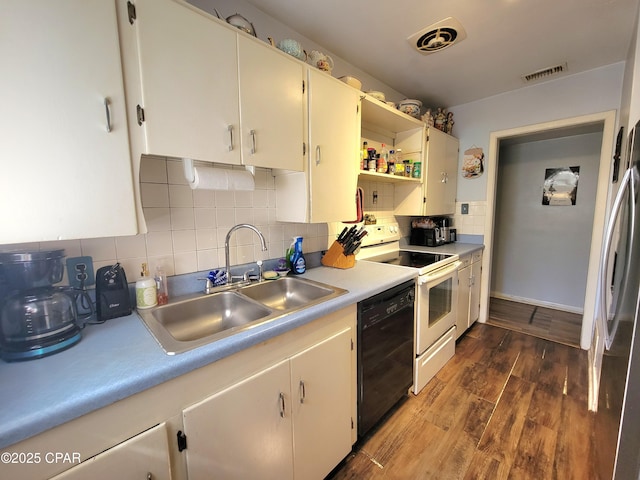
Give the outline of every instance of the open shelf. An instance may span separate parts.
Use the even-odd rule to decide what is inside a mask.
[[[420,183],[422,179],[415,178],[398,176],[389,174],[382,173],[372,172],[365,170],[359,170],[359,179],[370,181],[378,181],[392,183]]]

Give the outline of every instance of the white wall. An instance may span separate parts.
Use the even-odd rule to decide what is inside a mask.
[[[455,119],[455,134],[460,140],[460,153],[459,166],[461,168],[462,152],[474,146],[483,148],[486,156],[488,152],[490,133],[496,131],[588,114],[620,109],[624,62],[547,82],[451,108]],[[486,201],[487,185],[487,174],[471,180],[461,178],[459,167],[458,191],[458,201]]]
[[[586,284],[602,139],[602,132],[501,146],[496,207],[491,290],[492,295],[581,313],[584,305]],[[576,206],[542,206],[542,192],[546,168],[580,166],[580,172]]]

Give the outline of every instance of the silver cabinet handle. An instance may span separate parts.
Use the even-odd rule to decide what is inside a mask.
[[[148,472],[146,478],[148,480],[153,480],[153,474],[150,472]]]
[[[302,379],[299,384],[300,402],[302,404],[303,404],[306,397],[305,383]]]
[[[284,418],[285,416],[285,397],[284,393],[279,393],[280,406],[279,404],[280,410],[280,414],[281,418]]]
[[[110,101],[108,97],[105,97],[104,102],[105,109],[106,115],[106,130],[109,134],[110,133],[112,128],[111,123],[110,105]]]
[[[250,134],[252,142],[252,146],[250,152],[251,154],[255,154],[256,152],[256,134],[255,130],[250,130],[249,134]]]
[[[321,147],[318,145],[316,148],[316,166],[318,166],[321,162]]]
[[[233,143],[233,125],[228,125],[229,139],[228,151],[232,152],[234,148]]]

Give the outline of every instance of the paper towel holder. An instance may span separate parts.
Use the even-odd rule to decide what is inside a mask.
[[[193,159],[187,158],[182,158],[183,164],[184,175],[187,182],[191,184],[191,183],[195,182],[195,174],[194,163]],[[255,166],[245,166],[246,170],[250,172],[255,177]]]

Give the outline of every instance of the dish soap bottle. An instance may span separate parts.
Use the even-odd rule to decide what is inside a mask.
[[[301,274],[305,273],[306,269],[306,262],[302,250],[302,246],[303,236],[294,237],[292,245],[289,250],[291,252],[290,256],[291,270],[293,274]]]
[[[163,268],[160,264],[156,268],[156,273],[155,277],[157,292],[157,301],[158,305],[164,305],[168,303],[169,298],[168,294],[168,290],[167,279]]]
[[[136,297],[136,306],[140,309],[144,309],[153,307],[157,305],[157,294],[156,279],[149,277],[149,272],[146,263],[142,263],[141,278],[137,280],[135,285]]]

